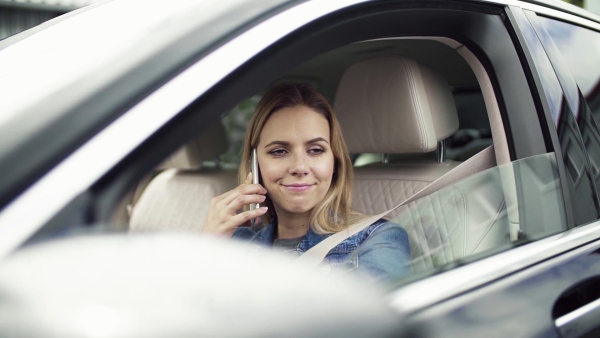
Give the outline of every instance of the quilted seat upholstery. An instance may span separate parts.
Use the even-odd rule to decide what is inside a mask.
[[[431,156],[416,156],[412,154],[426,154],[436,150],[437,142],[441,141],[458,130],[458,118],[451,89],[445,79],[431,69],[403,56],[390,56],[357,63],[346,70],[338,89],[335,105],[350,153],[373,153],[386,154],[392,161],[356,167],[353,194],[353,205],[356,210],[368,214],[376,214],[391,209],[457,166],[459,162],[447,161],[439,163]],[[411,245],[412,269],[416,272],[438,267],[479,252],[510,242],[509,238],[505,204],[499,180],[470,178],[465,182],[459,182],[396,210],[387,216],[393,221],[402,225],[408,232]]]
[[[144,231],[169,230],[198,232],[203,226],[211,199],[237,186],[237,170],[227,170],[219,168],[202,168],[203,161],[210,160],[226,150],[228,146],[224,127],[219,123],[201,137],[189,143],[162,164],[160,168],[166,168],[150,181],[144,188],[132,211],[129,226],[130,231]]]
[[[198,232],[203,226],[210,202],[213,197],[221,194],[235,187],[237,172],[231,171],[209,170],[190,171],[180,170],[172,168],[163,172],[153,179],[144,191],[133,210],[129,227],[133,231],[172,230]]]

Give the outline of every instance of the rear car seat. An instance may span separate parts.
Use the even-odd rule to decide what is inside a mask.
[[[403,56],[390,56],[360,62],[349,67],[343,75],[336,95],[335,106],[349,151],[354,154],[369,153],[381,153],[392,159],[408,154],[425,154],[435,151],[439,142],[450,136],[458,130],[458,117],[450,86],[444,78],[429,68]],[[411,244],[411,264],[414,272],[429,269],[509,242],[506,212],[500,179],[495,182],[487,180],[449,187],[398,209],[388,216],[407,230]],[[367,214],[381,213],[397,205],[455,167],[460,162],[448,161],[439,162],[434,158],[373,164],[355,168],[355,181],[353,195],[354,209]]]
[[[202,168],[203,161],[211,160],[227,150],[228,144],[224,127],[220,123],[210,129],[201,137],[186,145],[159,167],[166,168],[149,182],[133,207],[129,224],[130,231],[171,230],[177,230],[198,232],[202,227],[212,198],[225,192],[237,186],[237,170],[227,170],[220,168]]]

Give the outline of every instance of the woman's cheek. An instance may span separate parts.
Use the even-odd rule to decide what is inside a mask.
[[[319,163],[316,163],[313,168],[315,174],[319,179],[324,180],[331,180],[332,176],[333,176],[334,166],[334,160],[332,156],[328,159]]]
[[[277,165],[276,163],[269,163],[272,161],[264,161],[264,165],[261,166],[260,171],[263,184],[269,184],[274,182],[277,181],[277,177],[281,177],[281,173],[280,175],[281,170]]]

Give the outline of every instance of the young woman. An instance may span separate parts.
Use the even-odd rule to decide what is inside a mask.
[[[351,198],[353,178],[352,164],[342,136],[341,129],[332,109],[325,98],[309,86],[295,84],[280,84],[270,89],[260,101],[250,121],[244,142],[239,177],[241,184],[236,188],[222,195],[213,198],[203,232],[225,235],[277,248],[294,255],[300,255],[330,235],[345,229],[365,216],[352,210]],[[349,270],[363,271],[379,279],[399,277],[408,273],[410,254],[407,233],[399,225],[380,219],[362,231],[348,238],[331,250],[326,257],[327,263]],[[260,175],[260,184],[253,184],[249,166],[252,149],[256,149]],[[249,220],[261,217],[263,226],[246,226]],[[238,211],[247,205],[261,203],[258,209]]]

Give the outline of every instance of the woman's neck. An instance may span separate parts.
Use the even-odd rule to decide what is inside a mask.
[[[310,212],[300,214],[283,212],[277,212],[277,239],[283,239],[296,238],[304,236],[308,231],[310,227],[309,221],[310,219]]]

